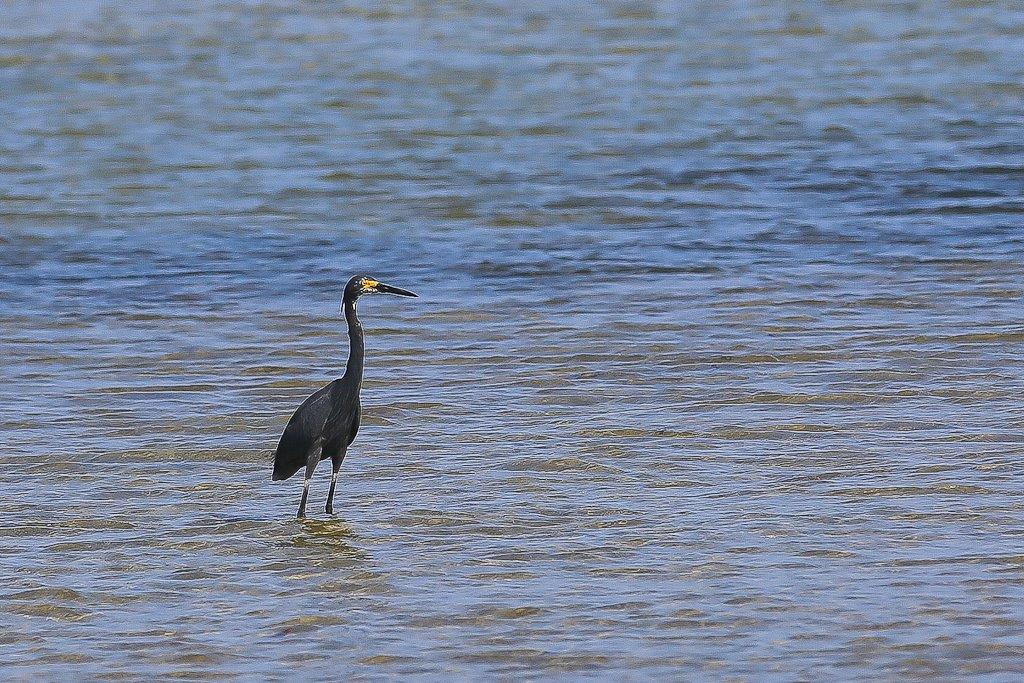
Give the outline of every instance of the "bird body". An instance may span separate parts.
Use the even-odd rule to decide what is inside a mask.
[[[343,305],[348,328],[350,347],[349,357],[344,375],[321,388],[307,398],[295,411],[284,430],[275,453],[273,476],[274,481],[288,479],[305,465],[306,471],[298,517],[304,517],[310,479],[319,461],[330,458],[332,462],[332,478],[326,505],[326,513],[333,514],[333,500],[338,473],[347,451],[358,431],[361,413],[360,398],[363,371],[364,351],[363,330],[356,313],[356,302],[360,295],[371,293],[385,293],[415,297],[415,293],[385,284],[368,277],[356,276],[346,286]]]
[[[320,461],[329,458],[332,450],[325,446],[325,441],[334,446],[344,440],[343,447],[347,447],[352,442],[358,429],[360,412],[357,393],[355,397],[356,410],[335,416],[328,426],[328,420],[334,405],[342,401],[344,389],[340,378],[329,383],[307,398],[294,413],[283,433],[275,454],[273,480],[287,480],[306,464],[311,451],[320,450]],[[350,436],[346,440],[339,438],[346,433]]]

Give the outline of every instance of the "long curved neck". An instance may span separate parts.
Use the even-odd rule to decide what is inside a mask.
[[[364,349],[364,337],[362,327],[357,317],[355,301],[344,301],[344,311],[348,326],[348,332],[350,344],[350,350],[344,378],[358,388],[361,384],[363,371]]]

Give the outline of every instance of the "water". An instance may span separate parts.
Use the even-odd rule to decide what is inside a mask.
[[[546,2],[161,3],[5,3],[0,14],[0,512],[0,638],[4,679],[275,678],[948,679],[1017,680],[1024,672],[1024,497],[1021,490],[1024,406],[1024,156],[1024,12],[1010,2]],[[343,369],[347,346],[338,305],[345,280],[360,271],[420,292],[420,300],[377,298],[360,306],[369,341],[363,427],[344,467],[335,519],[322,514],[328,467],[314,480],[309,521],[294,521],[300,482],[270,483],[270,457],[284,423],[302,398]]]

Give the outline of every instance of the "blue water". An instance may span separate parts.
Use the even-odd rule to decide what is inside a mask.
[[[185,3],[7,3],[0,13],[0,564],[0,643],[3,678],[472,679],[1019,680],[1022,669],[1024,384],[1024,143],[1024,10],[1010,2],[791,2]],[[344,464],[334,518],[323,514],[327,467],[313,481],[309,521],[294,521],[300,482],[270,483],[270,458],[286,419],[305,396],[343,371],[347,346],[339,303],[345,281],[359,271],[420,293],[419,300],[377,299],[361,304],[368,353],[361,432]]]

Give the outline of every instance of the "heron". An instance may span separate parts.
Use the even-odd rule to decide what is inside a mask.
[[[370,277],[357,275],[351,278],[346,285],[343,298],[343,309],[347,321],[350,350],[344,376],[330,382],[309,396],[295,411],[284,430],[275,453],[273,481],[286,480],[305,465],[305,477],[297,517],[304,518],[311,476],[320,461],[330,458],[332,465],[332,476],[325,509],[327,514],[333,514],[333,503],[338,473],[346,454],[358,431],[360,420],[360,396],[364,359],[364,335],[356,310],[358,298],[366,294],[384,293],[406,297],[417,297],[413,292],[386,284]]]

